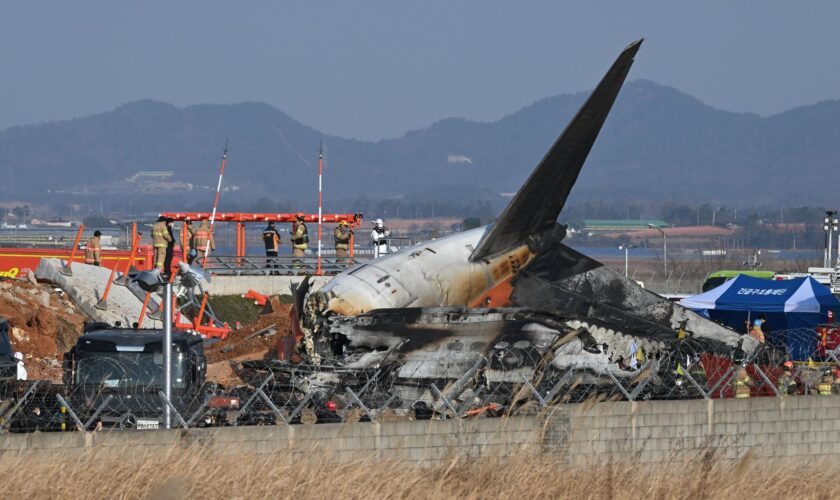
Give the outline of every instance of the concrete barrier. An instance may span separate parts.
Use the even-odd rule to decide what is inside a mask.
[[[798,457],[804,456],[840,458],[840,443],[835,439],[840,428],[840,397],[803,396],[784,399],[766,398],[715,400],[622,402],[557,406],[538,416],[492,419],[335,424],[304,426],[262,426],[162,431],[120,431],[89,433],[68,433],[0,434],[0,454],[73,452],[95,447],[99,453],[121,456],[127,447],[136,447],[140,452],[201,445],[221,454],[263,454],[280,453],[290,460],[325,459],[344,461],[365,458],[429,462],[452,456],[479,457],[506,457],[521,453],[543,453],[553,455],[570,464],[582,464],[626,460],[645,462],[661,462],[697,457],[711,451],[719,458],[735,459],[752,449],[755,458]]]
[[[267,295],[282,294],[290,294],[290,283],[298,283],[303,280],[304,276],[238,276],[214,275],[206,289],[213,295],[242,295],[251,290]],[[313,289],[320,289],[332,277],[320,276],[312,277]]]

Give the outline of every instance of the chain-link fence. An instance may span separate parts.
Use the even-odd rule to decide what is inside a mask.
[[[327,423],[397,419],[464,418],[533,412],[547,405],[605,401],[811,395],[829,395],[836,392],[837,351],[813,330],[801,329],[776,332],[753,355],[708,352],[701,343],[691,338],[658,341],[630,340],[620,345],[599,344],[579,335],[559,337],[546,345],[500,342],[488,349],[478,345],[453,348],[451,355],[430,357],[412,353],[388,352],[376,364],[361,368],[327,360],[318,365],[280,361],[252,361],[231,364],[245,384],[229,388],[202,381],[204,367],[188,361],[173,363],[173,395],[170,402],[163,396],[161,361],[154,353],[117,353],[88,366],[79,364],[66,384],[52,384],[44,381],[8,382],[2,386],[2,429],[15,432],[89,430],[100,428],[151,429],[163,427],[165,408],[169,405],[173,427]],[[785,362],[792,361],[793,369],[786,373]]]

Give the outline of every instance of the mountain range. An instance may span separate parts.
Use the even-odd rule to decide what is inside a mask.
[[[274,196],[290,200],[310,199],[317,186],[317,150],[321,142],[326,146],[325,190],[333,198],[420,196],[430,199],[477,198],[516,191],[589,93],[582,92],[545,98],[494,122],[477,122],[451,117],[393,139],[368,142],[328,135],[303,124],[267,104],[252,102],[229,105],[200,104],[181,108],[162,102],[140,99],[107,112],[70,120],[8,128],[0,133],[0,179],[7,195],[39,197],[58,190],[93,189],[128,178],[139,171],[174,171],[175,180],[214,187],[224,141],[231,143],[224,184],[240,186],[239,197]],[[643,80],[626,83],[573,191],[573,200],[716,202],[734,206],[776,204],[784,206],[830,204],[836,201],[832,176],[840,162],[840,100],[824,101],[767,117],[717,110],[678,90]]]

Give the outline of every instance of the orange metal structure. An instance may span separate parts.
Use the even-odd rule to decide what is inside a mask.
[[[244,257],[246,253],[246,223],[277,222],[292,223],[296,221],[296,213],[254,213],[232,212],[220,212],[215,214],[215,222],[233,222],[237,223],[235,248],[237,257]],[[346,221],[351,228],[359,227],[362,223],[364,217],[360,212],[351,214],[321,214],[322,223],[338,224],[341,220]],[[171,218],[175,221],[197,221],[210,220],[212,214],[208,212],[164,212],[159,215]],[[305,214],[303,222],[318,223],[318,214]],[[350,257],[353,258],[353,247],[351,243],[350,250]]]

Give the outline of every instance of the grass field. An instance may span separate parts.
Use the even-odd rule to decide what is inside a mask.
[[[161,456],[137,455],[126,449],[122,459],[116,461],[98,456],[95,447],[82,456],[56,454],[47,458],[41,455],[0,456],[0,481],[8,498],[333,498],[347,499],[392,498],[592,498],[644,499],[751,498],[829,498],[838,496],[832,486],[840,468],[836,463],[784,462],[758,461],[749,452],[737,462],[718,461],[711,452],[693,461],[651,465],[634,463],[631,456],[625,463],[571,468],[552,456],[518,456],[502,461],[494,460],[472,461],[454,458],[426,467],[404,462],[376,462],[360,459],[357,463],[333,465],[324,457],[310,457],[307,463],[288,465],[286,457],[279,455],[240,456],[209,456],[200,449],[173,448]]]

